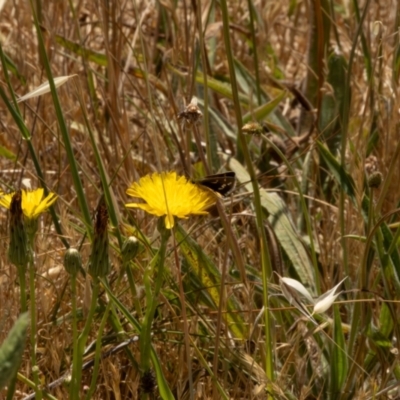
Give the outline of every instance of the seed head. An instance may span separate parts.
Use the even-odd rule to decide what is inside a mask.
[[[92,246],[92,251],[88,271],[91,276],[96,279],[105,277],[110,271],[109,250],[108,229],[107,231],[108,221],[108,214],[107,207],[103,199],[99,204],[96,211],[95,222],[95,227],[94,238]]]
[[[29,259],[29,250],[28,239],[24,223],[24,217],[22,209],[22,195],[20,190],[15,192],[11,200],[10,207],[10,243],[8,251],[9,260],[18,268],[22,268],[25,273]]]

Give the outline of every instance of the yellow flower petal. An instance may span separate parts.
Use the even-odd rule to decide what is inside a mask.
[[[11,201],[13,194],[14,193],[11,193],[7,194],[2,194],[2,196],[0,198],[0,205],[5,208],[10,209]]]
[[[51,193],[43,200],[44,193],[44,189],[40,188],[32,191],[28,190],[22,190],[22,210],[25,216],[30,219],[36,219],[40,214],[44,212],[56,201],[57,197],[56,193]],[[0,197],[0,205],[8,209],[10,208],[11,200],[14,194],[15,193],[10,193]]]
[[[166,215],[165,222],[166,228],[171,229],[174,225],[174,217],[185,218],[192,214],[199,215],[207,214],[207,209],[217,201],[217,195],[203,187],[197,185],[189,181],[183,176],[179,176],[174,172],[163,172],[144,176],[139,181],[132,184],[127,190],[127,194],[133,197],[141,198],[146,203],[127,203],[126,207],[142,209],[151,214],[158,216]]]

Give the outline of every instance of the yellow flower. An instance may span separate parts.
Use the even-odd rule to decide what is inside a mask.
[[[174,225],[174,217],[183,218],[187,218],[189,214],[203,215],[208,214],[206,210],[215,203],[218,197],[216,194],[206,188],[197,185],[189,181],[183,176],[179,176],[174,172],[164,172],[162,173],[155,173],[142,177],[139,182],[135,182],[127,189],[126,193],[131,196],[143,199],[147,203],[128,203],[125,207],[142,209],[149,213],[160,217],[165,215],[165,227],[170,230]]]
[[[41,188],[32,191],[22,190],[22,209],[23,213],[27,218],[32,220],[37,219],[40,214],[44,212],[56,201],[57,197],[56,193],[50,193],[47,197],[43,199],[44,194],[44,190]],[[0,205],[10,210],[11,201],[14,193],[4,194],[0,192]]]

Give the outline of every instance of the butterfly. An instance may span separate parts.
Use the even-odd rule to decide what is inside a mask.
[[[195,181],[196,184],[206,187],[210,189],[215,192],[219,193],[220,195],[225,196],[235,188],[236,182],[236,175],[234,171],[230,171],[222,173],[211,175],[205,177],[199,180]]]

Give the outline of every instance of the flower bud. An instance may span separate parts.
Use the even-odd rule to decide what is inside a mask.
[[[81,256],[77,249],[73,248],[68,248],[64,255],[64,266],[67,272],[72,275],[76,276],[81,269],[82,267],[82,261]]]
[[[89,274],[95,279],[105,277],[110,271],[109,251],[108,228],[108,211],[104,200],[102,200],[96,210],[95,223],[95,228],[94,237],[88,270]]]
[[[27,235],[24,223],[24,217],[22,209],[22,198],[21,191],[16,191],[12,198],[10,205],[10,242],[8,252],[8,256],[11,263],[15,265],[18,269],[21,268],[23,273],[26,271],[29,260],[29,248]]]
[[[381,172],[377,171],[375,171],[370,174],[368,178],[368,186],[372,188],[377,188],[381,185],[383,177]]]
[[[135,258],[138,252],[139,248],[139,242],[136,237],[132,236],[131,236],[127,238],[123,244],[121,253],[123,265],[124,265]]]

